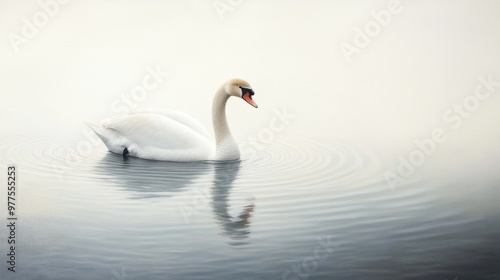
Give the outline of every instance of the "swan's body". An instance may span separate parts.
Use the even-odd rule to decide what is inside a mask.
[[[238,79],[232,79],[218,90],[214,97],[212,109],[212,118],[215,137],[215,143],[201,123],[186,114],[171,110],[140,110],[128,115],[118,116],[101,122],[101,125],[88,124],[100,138],[111,152],[147,159],[171,161],[231,160],[236,160],[240,158],[239,148],[228,127],[225,111],[225,105],[230,96],[239,96],[255,107],[257,106],[252,99],[253,92],[248,83]]]

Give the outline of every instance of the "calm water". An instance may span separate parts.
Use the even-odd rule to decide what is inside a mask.
[[[323,143],[309,139],[290,139],[268,143],[260,150],[238,162],[218,163],[211,162],[191,163],[156,162],[132,158],[125,160],[120,156],[109,153],[101,143],[80,154],[75,152],[80,141],[70,137],[3,138],[0,148],[3,170],[1,179],[5,181],[6,165],[13,162],[18,168],[18,230],[17,273],[8,273],[6,265],[6,226],[1,227],[0,279],[314,279],[500,279],[500,247],[498,239],[500,233],[498,180],[486,177],[479,179],[417,176],[393,191],[388,187],[383,176],[386,164],[382,156],[362,148],[339,143]],[[2,221],[6,221],[5,198],[0,212]]]

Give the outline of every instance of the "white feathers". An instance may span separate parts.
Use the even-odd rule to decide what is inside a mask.
[[[140,112],[134,114],[119,116],[105,120],[101,124],[101,126],[89,125],[103,141],[110,151],[121,154],[126,147],[129,151],[129,155],[146,159],[173,161],[196,161],[212,159],[214,152],[214,144],[210,139],[207,132],[199,122],[184,114],[173,111],[164,111],[156,113],[152,111],[142,113]]]

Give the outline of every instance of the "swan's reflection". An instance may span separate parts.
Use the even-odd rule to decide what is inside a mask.
[[[95,169],[95,173],[106,176],[123,189],[133,194],[132,198],[145,198],[168,197],[173,196],[176,192],[180,192],[186,190],[192,182],[209,173],[212,168],[211,165],[204,162],[188,162],[184,163],[146,160],[138,158],[124,159],[119,155],[108,152],[100,161]]]
[[[236,218],[229,215],[229,207],[230,191],[241,167],[239,161],[223,162],[189,162],[185,163],[173,162],[152,161],[136,158],[124,159],[119,155],[108,153],[99,161],[94,171],[98,174],[110,179],[126,191],[133,194],[132,198],[146,198],[169,197],[188,189],[193,182],[213,170],[214,174],[212,182],[211,200],[212,212],[221,230],[221,234],[235,240],[241,240],[248,237],[250,233],[250,218],[254,208],[254,203],[249,203]],[[242,243],[232,243],[237,245]]]
[[[236,179],[240,166],[239,160],[234,162],[226,162],[214,163],[215,173],[212,191],[212,206],[215,217],[222,230],[222,234],[236,240],[240,240],[249,236],[250,218],[254,208],[254,203],[247,204],[239,216],[233,218],[229,213],[230,206],[228,203],[233,182]]]

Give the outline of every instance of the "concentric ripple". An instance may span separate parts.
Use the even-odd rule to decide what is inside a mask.
[[[11,164],[22,163],[23,173],[28,173],[40,176],[60,176],[70,173],[78,174],[77,170],[82,170],[86,167],[94,164],[99,157],[102,157],[102,153],[106,151],[102,145],[95,145],[89,141],[74,139],[61,139],[49,137],[36,137],[38,138],[21,139],[17,139],[10,141],[6,138],[0,145],[1,156],[4,158],[3,163]]]
[[[380,163],[374,154],[360,149],[355,149],[347,145],[339,143],[334,143],[327,145],[308,139],[299,138],[286,141],[276,141],[268,144],[254,156],[248,159],[243,159],[243,166],[248,168],[252,172],[253,176],[258,183],[264,185],[273,185],[273,184],[298,186],[309,185],[327,184],[331,186],[343,186],[363,183],[368,184],[375,180],[379,179],[377,176],[381,168]],[[272,178],[272,180],[260,180],[257,178]]]

